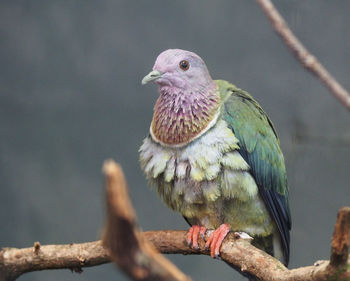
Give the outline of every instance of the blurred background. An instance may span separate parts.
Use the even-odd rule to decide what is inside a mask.
[[[158,94],[155,85],[141,86],[141,80],[151,69],[158,54],[167,48],[181,48],[196,52],[205,60],[213,78],[225,79],[250,92],[260,103],[275,123],[285,156],[291,195],[290,201],[293,221],[290,267],[309,265],[320,259],[328,259],[331,239],[337,211],[341,206],[350,205],[350,113],[310,74],[299,65],[272,30],[269,22],[255,1],[238,0],[148,1],[79,0],[73,1],[3,1],[0,6],[0,247],[30,247],[36,241],[46,244],[81,242],[99,239],[105,218],[104,191],[101,170],[104,159],[112,158],[121,163],[129,183],[132,200],[138,214],[139,222],[144,230],[161,229],[188,229],[187,225],[181,216],[169,210],[148,187],[138,163],[138,149],[149,128],[154,104]],[[350,1],[304,0],[276,1],[275,4],[296,34],[306,46],[346,88],[350,90]],[[167,256],[195,280],[245,280],[224,263],[205,256],[173,256]],[[24,281],[61,280],[128,280],[113,264],[84,269],[82,274],[74,274],[67,270],[28,273],[19,279]]]

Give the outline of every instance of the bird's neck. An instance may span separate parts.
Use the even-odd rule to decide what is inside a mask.
[[[180,147],[189,143],[204,133],[215,124],[219,113],[219,104],[220,98],[216,84],[214,82],[205,88],[191,92],[184,91],[184,90],[168,86],[164,86],[159,88],[160,95],[155,105],[153,118],[150,130],[153,139],[159,143],[167,146]]]

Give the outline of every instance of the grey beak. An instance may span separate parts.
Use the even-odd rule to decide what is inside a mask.
[[[153,81],[161,77],[162,75],[159,71],[153,70],[142,79],[142,85],[144,85],[151,81]]]

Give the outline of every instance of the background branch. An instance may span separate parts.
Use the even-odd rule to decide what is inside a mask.
[[[276,32],[282,39],[288,48],[307,70],[308,70],[321,80],[322,82],[328,89],[346,108],[350,110],[350,95],[337,81],[323,66],[303,45],[293,33],[286,23],[283,18],[270,0],[256,0],[261,7],[269,19],[273,27]]]
[[[108,248],[112,260],[127,274],[134,280],[157,280],[182,281],[191,280],[174,265],[157,251],[152,244],[147,241],[138,230],[136,215],[130,200],[126,183],[123,173],[119,165],[110,160],[105,162],[103,169],[106,179],[107,224],[103,240],[103,244]]]

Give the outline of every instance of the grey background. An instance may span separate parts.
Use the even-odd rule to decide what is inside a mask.
[[[99,238],[104,222],[104,195],[101,168],[104,159],[113,158],[123,166],[140,223],[145,230],[158,229],[186,229],[187,225],[180,216],[167,209],[147,186],[138,164],[138,148],[147,134],[157,93],[155,85],[142,87],[140,81],[151,69],[157,55],[167,48],[181,48],[195,51],[205,60],[213,77],[228,80],[252,93],[268,113],[277,127],[285,156],[291,192],[291,208],[293,219],[291,267],[312,264],[315,260],[329,258],[330,241],[337,210],[344,205],[350,205],[349,171],[350,165],[350,113],[336,101],[318,81],[298,64],[271,29],[269,22],[255,2],[245,0],[195,1],[90,1],[86,0],[64,1],[1,1],[0,5],[0,247],[29,247],[37,240],[44,244],[92,241]],[[282,1],[274,1],[296,34],[346,88],[350,90],[350,1],[304,0]],[[206,256],[168,256],[185,272],[197,280],[244,280],[224,264]],[[20,280],[128,280],[113,265],[105,265],[84,270],[83,274],[73,274],[68,270],[37,272],[24,275]]]

